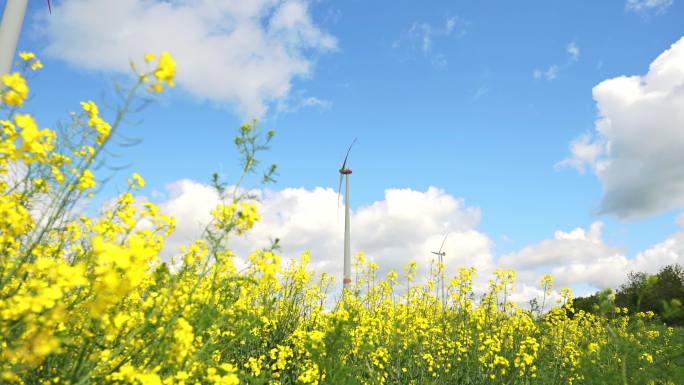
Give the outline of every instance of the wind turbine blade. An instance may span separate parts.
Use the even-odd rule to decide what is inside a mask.
[[[47,0],[47,2],[50,14],[51,14],[51,4],[50,0]]]
[[[347,159],[351,149],[355,142],[356,142],[357,138],[355,138],[349,147],[343,162],[341,169],[344,170],[346,166]]]
[[[337,214],[339,218],[339,212],[340,198],[341,190],[344,174],[343,175],[343,170],[345,170],[346,166],[347,159],[351,149],[355,142],[356,142],[357,138],[355,138],[349,147],[343,162],[339,171],[340,173],[340,178],[338,188],[338,199]]]
[[[448,233],[447,233],[444,238],[439,250],[440,254],[442,251],[442,249],[447,238],[448,237]]]
[[[338,205],[337,207],[339,212],[340,197],[341,189],[343,178],[344,175],[340,173],[340,177],[338,189]]]

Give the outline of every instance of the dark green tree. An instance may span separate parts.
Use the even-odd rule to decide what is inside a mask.
[[[657,274],[653,275],[642,272],[632,272],[628,275],[627,282],[620,286],[615,293],[614,302],[615,306],[628,308],[631,313],[652,311],[663,321],[671,325],[684,325],[684,267],[677,264],[664,266]],[[574,300],[574,307],[579,310],[595,313],[605,312],[605,301],[601,299],[610,293],[606,291],[583,297],[579,297]]]

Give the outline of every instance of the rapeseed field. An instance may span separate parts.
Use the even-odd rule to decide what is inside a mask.
[[[550,301],[554,279],[546,275],[539,284],[544,293],[536,309],[524,309],[509,300],[515,277],[514,271],[497,270],[485,292],[474,292],[475,269],[467,268],[448,272],[440,265],[426,283],[416,280],[417,264],[409,263],[403,271],[377,276],[379,266],[357,254],[355,286],[341,296],[333,292],[334,278],[310,268],[308,253],[289,260],[280,256],[276,247],[256,250],[246,257],[247,267],[239,268],[229,240],[248,231],[261,218],[250,196],[215,179],[213,184],[224,200],[213,211],[202,238],[185,246],[171,262],[160,257],[166,239],[174,230],[175,221],[152,203],[137,203],[133,193],[146,185],[140,174],[131,175],[127,190],[95,216],[84,215],[78,205],[97,191],[95,168],[105,155],[105,149],[137,98],[174,86],[175,63],[168,53],[144,56],[144,65],[130,65],[137,81],[122,92],[123,101],[113,122],[104,121],[95,102],[85,100],[69,124],[57,130],[40,128],[34,117],[21,111],[29,92],[25,74],[43,67],[34,54],[22,53],[23,72],[2,76],[0,140],[0,383],[33,385],[62,384],[218,385],[265,384],[684,384],[684,337],[682,331],[663,325],[650,312],[633,314],[606,301],[599,315],[574,310],[571,290],[562,289],[560,301]],[[255,123],[242,126],[234,140],[243,157],[243,176],[255,171],[257,153],[266,148],[274,132],[262,136]],[[445,296],[435,289],[437,282],[445,282]],[[265,183],[273,178],[275,166],[264,174]]]

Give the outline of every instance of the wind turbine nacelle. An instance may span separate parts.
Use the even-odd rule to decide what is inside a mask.
[[[338,171],[342,174],[347,175],[352,174],[352,170],[350,169],[344,168],[346,169],[341,169]]]

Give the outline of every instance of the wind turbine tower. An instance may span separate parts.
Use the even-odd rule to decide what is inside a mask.
[[[28,0],[7,0],[0,25],[0,76],[10,72],[14,58],[28,3]],[[50,14],[51,12],[51,5],[50,0],[47,1]]]
[[[438,256],[438,280],[436,290],[440,290],[440,283],[441,285],[441,298],[443,306],[445,306],[446,302],[444,282],[444,262],[445,251],[442,251],[445,242],[448,236],[448,232],[444,238],[438,252],[432,251],[432,253]]]
[[[351,169],[347,168],[347,160],[351,149],[357,139],[355,138],[349,147],[346,155],[339,171],[340,175],[340,180],[338,188],[338,210],[339,208],[339,199],[343,178],[345,179],[345,221],[344,244],[344,256],[343,279],[343,289],[350,289],[352,280],[351,275],[350,239],[350,200],[349,177],[352,173]]]

